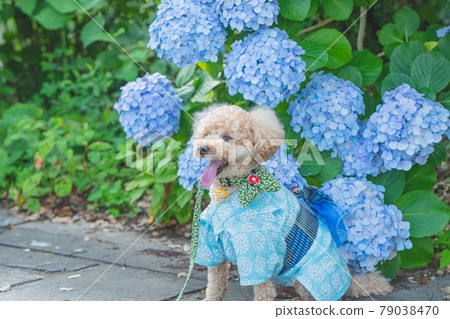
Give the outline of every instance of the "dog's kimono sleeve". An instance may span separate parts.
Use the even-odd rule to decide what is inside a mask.
[[[217,265],[221,263],[227,259],[223,250],[217,241],[217,237],[214,233],[212,225],[210,221],[206,218],[204,218],[208,213],[208,207],[202,214],[200,220],[200,225],[199,238],[198,249],[196,259],[196,263],[203,266],[209,267]]]

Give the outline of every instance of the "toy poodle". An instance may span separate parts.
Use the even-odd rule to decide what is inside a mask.
[[[202,185],[209,188],[211,203],[201,214],[198,250],[196,262],[208,267],[208,281],[205,300],[223,300],[227,289],[229,262],[237,265],[241,285],[253,285],[255,300],[274,300],[276,296],[276,285],[293,286],[303,300],[338,300],[345,294],[356,297],[391,293],[392,287],[380,273],[374,272],[363,275],[352,275],[347,267],[325,222],[299,201],[297,196],[278,182],[261,164],[273,156],[282,144],[285,134],[283,128],[274,111],[266,108],[255,108],[249,111],[233,105],[213,105],[196,115],[193,135],[194,154],[210,162],[200,178]]]

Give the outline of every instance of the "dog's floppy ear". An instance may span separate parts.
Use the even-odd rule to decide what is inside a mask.
[[[269,159],[275,154],[278,149],[284,142],[285,133],[282,125],[273,110],[268,108],[258,107],[250,111],[250,120],[252,124],[252,130],[254,133],[254,145],[262,145],[258,151],[259,154],[265,161]]]

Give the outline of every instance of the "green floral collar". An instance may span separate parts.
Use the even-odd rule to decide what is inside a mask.
[[[229,187],[235,185],[240,185],[238,192],[238,197],[241,203],[244,207],[251,203],[257,196],[259,191],[270,192],[278,192],[281,188],[280,184],[269,172],[261,172],[259,166],[251,171],[248,175],[235,179],[223,178],[219,178],[219,183],[223,186]]]

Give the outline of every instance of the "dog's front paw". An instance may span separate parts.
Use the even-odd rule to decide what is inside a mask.
[[[212,298],[204,297],[206,298],[202,299],[202,301],[220,301],[223,299],[219,298]]]
[[[254,301],[271,301],[275,300],[276,296],[276,289],[274,284],[272,280],[267,281],[267,282],[260,284],[254,286]]]

